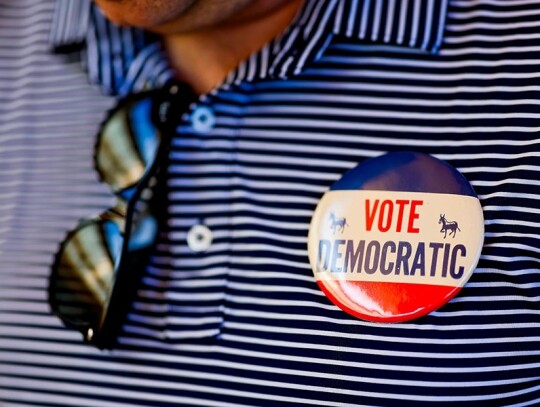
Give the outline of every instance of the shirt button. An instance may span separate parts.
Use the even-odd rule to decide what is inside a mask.
[[[198,106],[193,112],[191,116],[192,127],[196,132],[201,133],[206,133],[213,129],[216,121],[214,113],[209,107],[203,106]]]
[[[187,243],[190,249],[194,252],[202,252],[207,250],[212,245],[213,235],[211,231],[207,226],[200,224],[191,227],[187,235]]]

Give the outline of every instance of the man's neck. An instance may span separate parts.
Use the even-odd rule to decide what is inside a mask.
[[[178,78],[190,84],[197,93],[205,94],[222,82],[230,71],[237,67],[239,63],[285,30],[294,17],[303,0],[290,0],[275,8],[269,8],[258,3],[236,22],[207,30],[184,34],[163,36],[167,51]]]

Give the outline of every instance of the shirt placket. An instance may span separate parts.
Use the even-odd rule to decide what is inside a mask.
[[[167,187],[168,191],[168,229],[156,247],[156,254],[150,263],[141,293],[141,300],[153,298],[162,303],[161,314],[157,319],[162,336],[166,341],[175,342],[213,338],[219,335],[223,319],[222,311],[230,264],[230,219],[234,161],[234,140],[220,122],[228,120],[221,117],[216,109],[215,97],[203,96],[185,111],[171,111],[168,115],[180,121],[173,129],[169,158]]]

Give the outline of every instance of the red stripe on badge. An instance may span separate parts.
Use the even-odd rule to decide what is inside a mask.
[[[446,303],[460,291],[461,287],[457,287],[434,285],[399,283],[353,281],[335,280],[331,282],[332,287],[328,287],[328,281],[317,281],[320,288],[331,301],[343,310],[359,318],[374,322],[405,322],[425,315],[437,309]],[[340,293],[341,298],[336,297],[335,293]]]

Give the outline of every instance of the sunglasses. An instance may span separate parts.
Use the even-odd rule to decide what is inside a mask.
[[[116,198],[116,203],[113,207],[94,217],[80,221],[77,227],[68,233],[55,256],[49,283],[49,302],[52,310],[66,326],[78,330],[86,341],[100,348],[110,348],[114,346],[144,270],[150,257],[159,233],[165,229],[167,202],[165,171],[170,143],[169,137],[181,115],[197,97],[186,85],[174,84],[161,91],[146,92],[121,101],[105,121],[99,134],[95,148],[94,163],[101,180],[109,185]]]

